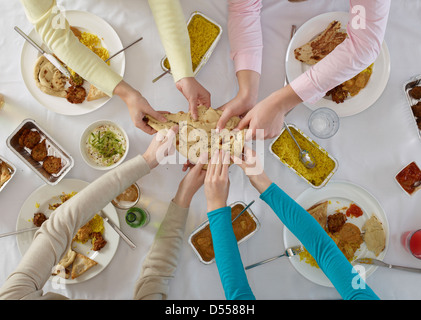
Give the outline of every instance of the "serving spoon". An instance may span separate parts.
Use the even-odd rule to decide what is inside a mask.
[[[299,151],[299,156],[300,160],[304,165],[306,168],[310,169],[314,168],[316,163],[315,162],[312,156],[307,150],[303,150],[298,143],[290,130],[287,124],[284,121],[284,126],[298,147],[300,152]]]

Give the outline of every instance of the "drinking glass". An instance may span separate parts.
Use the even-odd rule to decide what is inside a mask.
[[[414,230],[405,232],[402,234],[401,239],[402,244],[406,250],[418,259],[421,259],[421,229],[417,229],[419,230]]]
[[[309,118],[308,123],[309,128],[312,134],[319,138],[323,138],[324,139],[329,138],[336,134],[339,128],[339,118],[335,111],[329,108],[318,108],[312,112]]]

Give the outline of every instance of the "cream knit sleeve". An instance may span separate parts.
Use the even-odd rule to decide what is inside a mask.
[[[171,67],[171,72],[175,82],[185,77],[193,77],[192,65],[190,49],[190,39],[188,33],[186,22],[179,0],[148,0],[156,24],[160,35],[161,41],[163,45]]]
[[[180,207],[172,201],[169,206],[167,213],[162,222],[149,252],[143,263],[140,275],[135,284],[134,293],[134,299],[139,300],[159,300],[167,298],[169,286],[169,282],[174,276],[177,265],[178,259],[183,242],[184,232],[189,209]]]
[[[143,176],[150,172],[149,166],[141,155],[125,162],[118,167],[101,176],[55,210],[36,232],[30,247],[13,273],[9,276],[4,284],[0,289],[0,299],[62,299],[66,297],[52,293],[43,294],[42,289],[49,278],[53,268],[60,260],[71,244],[72,240],[78,229],[88,222],[92,217],[132,184]]]
[[[55,0],[21,0],[28,20],[32,23],[45,44],[59,59],[86,80],[104,92],[109,96],[112,96],[114,89],[122,79],[120,75],[114,71],[100,58],[79,41],[73,34],[69,27],[69,23],[58,19],[59,12]]]

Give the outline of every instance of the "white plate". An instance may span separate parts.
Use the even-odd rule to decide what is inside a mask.
[[[330,99],[332,97],[324,97],[314,104],[304,102],[305,105],[312,110],[322,107],[332,108],[340,117],[352,116],[365,110],[375,103],[383,92],[387,84],[390,73],[390,58],[388,48],[384,41],[381,51],[373,66],[373,73],[366,87],[357,95],[353,97],[349,97],[342,103],[338,104]],[[294,55],[294,50],[308,42],[323,31],[332,21],[336,20],[340,21],[343,29],[345,29],[348,23],[349,13],[345,12],[329,12],[315,17],[306,22],[297,30],[288,47],[286,57],[286,72],[289,83],[295,79],[310,68],[310,66],[297,60]]]
[[[48,209],[49,204],[60,203],[59,195],[63,192],[67,194],[74,191],[79,192],[90,183],[81,180],[73,179],[64,179],[54,186],[48,185],[44,185],[35,190],[26,200],[22,206],[17,219],[16,230],[20,230],[25,228],[34,227],[32,220],[35,212],[43,212],[48,218],[52,211]],[[108,223],[104,222],[104,238],[108,243],[99,251],[95,251],[91,250],[91,244],[89,240],[86,244],[74,242],[72,248],[76,251],[96,261],[99,264],[75,279],[60,279],[60,283],[70,284],[82,282],[92,278],[101,272],[109,263],[112,259],[117,249],[119,241],[119,236]],[[24,255],[32,242],[35,231],[22,233],[17,235],[17,242],[20,253]],[[107,217],[119,227],[120,225],[118,216],[114,207],[109,203],[102,211]],[[39,204],[39,208],[36,208],[36,204]]]
[[[347,207],[352,203],[357,204],[363,211],[363,215],[357,218],[353,217],[347,217],[347,222],[353,223],[361,229],[367,220],[374,214],[382,224],[386,234],[386,245],[384,250],[376,258],[373,252],[368,250],[365,243],[362,244],[355,254],[355,259],[366,257],[382,260],[386,254],[389,240],[389,227],[386,215],[378,202],[369,192],[357,185],[343,181],[332,181],[322,189],[310,188],[303,192],[296,200],[304,209],[309,209],[312,205],[329,199],[328,215],[335,213],[336,209]],[[333,287],[333,285],[320,268],[314,267],[302,260],[298,256],[289,259],[292,264],[299,273],[309,280],[322,286]],[[284,226],[284,242],[285,248],[301,244],[299,240]],[[364,265],[366,278],[375,271],[378,267],[371,265]]]
[[[43,93],[36,85],[33,75],[34,66],[40,54],[35,48],[25,41],[21,54],[21,73],[26,86],[33,97],[41,104],[50,110],[57,113],[65,115],[82,115],[96,110],[105,104],[111,97],[106,97],[96,100],[88,102],[87,100],[80,104],[74,104],[70,103],[64,98],[56,97]],[[71,26],[74,26],[83,31],[89,32],[98,36],[101,40],[101,45],[109,51],[110,56],[119,50],[123,48],[120,38],[113,28],[103,19],[89,12],[77,11],[65,11],[65,16]],[[125,58],[124,51],[110,60],[110,67],[123,77],[125,68]],[[34,29],[27,35],[45,50],[49,51],[47,47],[43,44],[41,38]],[[85,80],[84,87],[89,92],[89,84]]]

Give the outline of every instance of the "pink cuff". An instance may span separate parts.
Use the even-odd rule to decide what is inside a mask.
[[[305,72],[291,82],[290,85],[296,94],[305,102],[314,104],[322,98],[324,97],[325,93],[320,91],[320,89],[316,87],[309,77],[308,72]]]
[[[261,60],[262,55],[262,51],[261,49],[253,50],[243,50],[242,52],[236,53],[233,57],[235,69],[235,73],[241,70],[251,70],[261,74],[262,58]]]

